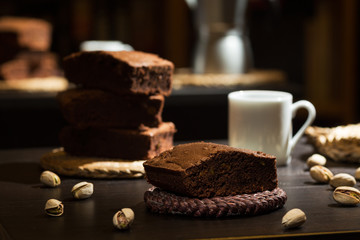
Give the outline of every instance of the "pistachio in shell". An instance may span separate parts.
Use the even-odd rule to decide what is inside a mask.
[[[333,173],[327,168],[323,166],[317,165],[316,165],[310,168],[310,175],[316,182],[323,183],[328,183],[333,176]]]
[[[348,186],[352,187],[356,184],[356,180],[355,179],[352,175],[345,173],[341,173],[337,174],[330,179],[329,184],[334,188],[336,188],[340,186]]]
[[[323,156],[319,154],[314,154],[312,155],[308,158],[306,163],[309,168],[310,168],[317,165],[325,166],[326,162],[326,158]]]
[[[46,202],[45,207],[45,213],[50,216],[54,216],[57,217],[62,215],[64,211],[64,207],[61,201],[60,201],[56,199],[50,199]]]
[[[292,209],[285,214],[282,219],[282,226],[287,229],[292,228],[300,227],[303,223],[304,224],[307,218],[306,219],[306,215],[301,209],[295,208],[293,209]]]
[[[355,178],[356,180],[360,180],[360,167],[356,169],[355,174]]]
[[[61,183],[60,177],[56,174],[53,172],[46,170],[47,171],[43,171],[40,176],[40,181],[47,186],[52,187],[56,187],[60,185]]]
[[[333,193],[333,197],[335,201],[342,205],[356,205],[360,203],[360,191],[357,189],[353,187],[345,186],[340,186],[335,189]]]
[[[74,185],[71,191],[74,197],[74,198],[79,199],[84,199],[88,198],[92,196],[94,190],[93,185],[92,183],[86,182],[81,182],[75,185]]]
[[[124,230],[129,229],[133,222],[135,217],[135,215],[132,209],[130,208],[124,208],[117,212],[116,212],[114,216],[113,217],[113,225],[117,228],[121,230]]]

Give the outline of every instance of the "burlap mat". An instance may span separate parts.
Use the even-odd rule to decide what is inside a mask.
[[[267,191],[250,194],[245,194],[223,197],[201,198],[191,198],[182,196],[178,196],[172,193],[167,192],[155,187],[153,187],[144,193],[144,200],[146,205],[149,210],[155,213],[166,214],[177,214],[198,217],[217,217],[240,216],[250,216],[262,214],[281,208],[285,203],[287,199],[287,196],[284,190],[277,188],[271,191]]]
[[[349,124],[351,125],[341,126],[330,128],[316,127],[312,126],[307,128],[305,132],[306,135],[310,141],[316,148],[319,153],[330,158],[335,161],[349,162],[354,163],[360,163],[360,124]]]
[[[88,157],[83,157],[73,156],[68,154],[61,148],[52,151],[42,156],[40,163],[45,170],[49,170],[57,173],[61,175],[91,178],[139,178],[144,176],[144,171],[143,164],[144,160],[135,161],[115,159],[106,158]]]
[[[53,76],[55,77],[35,78],[24,79],[12,80],[4,80],[0,81],[0,90],[15,91],[41,92],[45,91],[46,92],[55,92],[62,91],[67,89],[69,85],[68,81],[64,78],[63,77],[59,77]]]

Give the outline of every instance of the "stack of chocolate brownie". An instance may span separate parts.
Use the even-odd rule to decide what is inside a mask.
[[[17,17],[2,17],[0,20],[0,80],[10,80],[56,76],[62,75],[58,65],[56,54],[49,52],[51,40],[52,27],[50,23],[40,19]]]
[[[164,96],[171,95],[172,77],[174,67],[172,63],[153,54],[135,51],[122,51],[116,52],[98,51],[72,53],[64,59],[64,72],[67,79],[77,87],[57,94],[63,116],[69,125],[64,127],[59,134],[60,142],[66,152],[73,155],[82,156],[89,156],[135,160],[148,159],[153,157],[173,146],[173,136],[176,130],[173,122],[162,122],[162,112],[164,104]]]

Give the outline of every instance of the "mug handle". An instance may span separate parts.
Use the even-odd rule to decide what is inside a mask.
[[[304,100],[300,100],[295,103],[292,104],[292,118],[294,118],[298,109],[303,108],[304,108],[308,111],[308,115],[306,120],[304,123],[294,136],[291,138],[290,143],[290,153],[305,131],[308,126],[314,121],[316,115],[316,111],[314,105],[308,101]]]

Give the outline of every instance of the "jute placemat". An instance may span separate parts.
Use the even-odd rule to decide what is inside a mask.
[[[330,128],[318,127],[314,126],[308,127],[305,132],[306,135],[310,141],[316,148],[319,153],[330,158],[335,161],[347,162],[356,163],[360,163],[360,124],[350,124],[348,125],[341,126]]]
[[[61,148],[55,149],[51,152],[47,153],[40,158],[40,163],[41,167],[47,170],[53,171],[61,175],[91,178],[140,178],[144,176],[143,160],[134,161],[126,160],[105,158],[89,157],[83,157],[75,156],[68,154]]]
[[[233,74],[213,73],[197,74],[189,73],[184,70],[174,74],[173,77],[173,86],[175,89],[183,86],[190,85],[194,86],[217,87],[226,86],[245,85],[251,85],[271,83],[275,83],[284,82],[286,79],[285,73],[283,71],[275,70],[253,70],[247,73],[241,74]]]
[[[0,81],[0,90],[15,91],[41,92],[45,91],[46,92],[55,92],[62,91],[67,89],[69,85],[68,81],[64,78],[63,77],[59,77],[53,76],[55,77],[35,78],[24,79],[12,80],[4,80]]]

